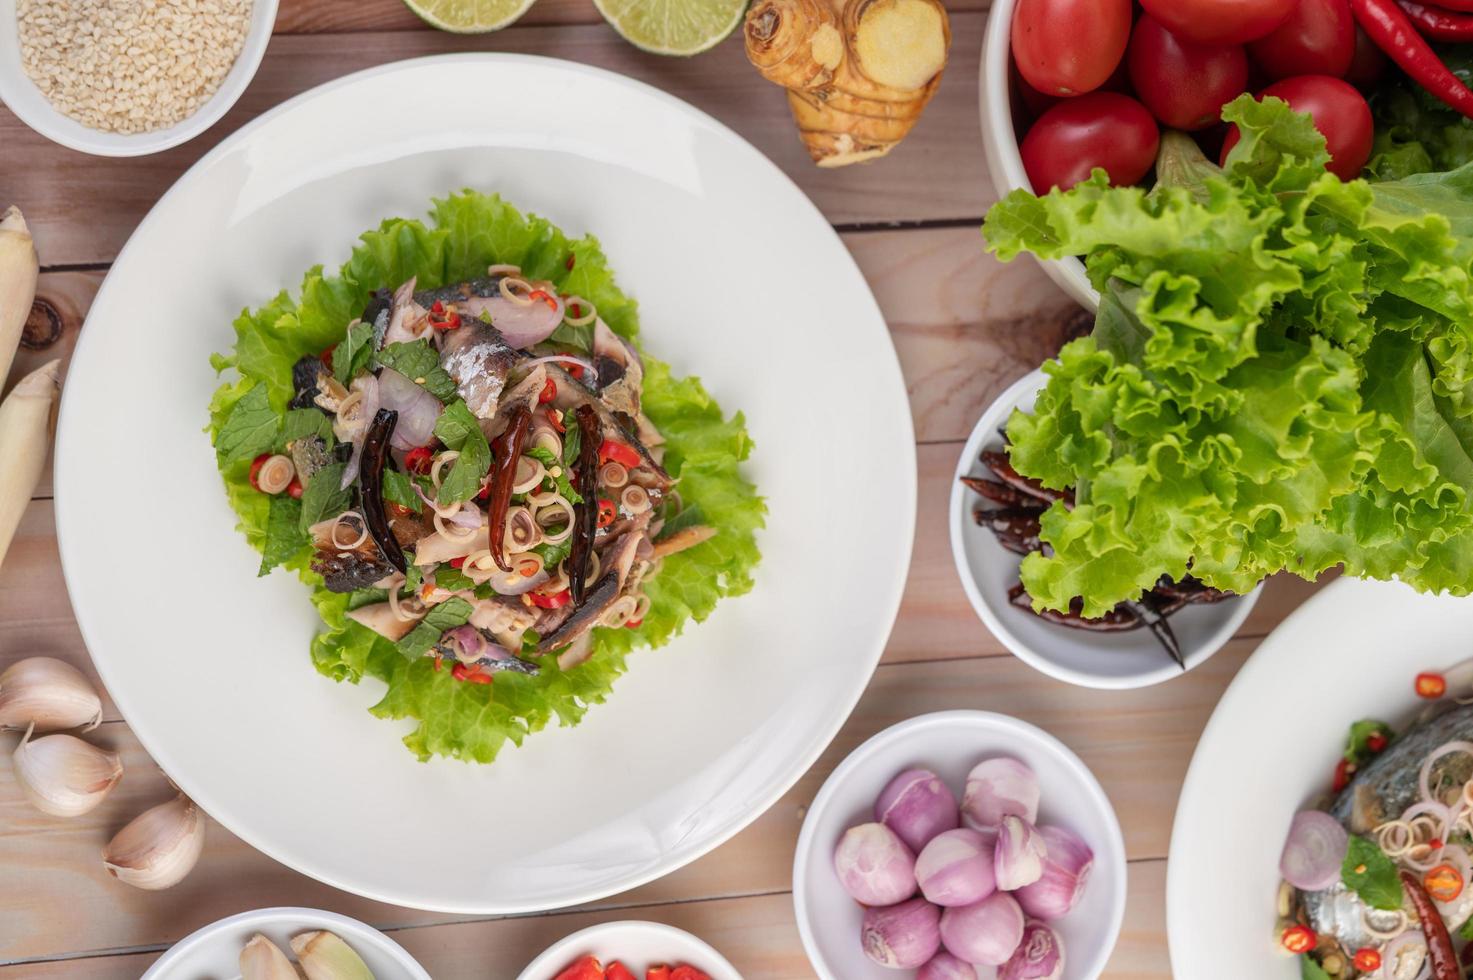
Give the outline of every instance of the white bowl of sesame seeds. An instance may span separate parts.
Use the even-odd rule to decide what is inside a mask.
[[[137,156],[158,152],[188,141],[215,123],[234,105],[255,74],[271,36],[278,0],[66,0],[0,0],[0,100],[34,131],[57,143],[92,155]]]

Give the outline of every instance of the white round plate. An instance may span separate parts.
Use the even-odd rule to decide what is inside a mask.
[[[1011,385],[983,414],[961,453],[951,486],[950,533],[955,566],[971,604],[988,629],[1015,655],[1041,672],[1075,685],[1105,689],[1141,688],[1180,676],[1184,672],[1146,630],[1112,633],[1093,633],[1052,624],[1008,602],[1008,589],[1018,581],[1021,558],[1001,547],[992,531],[976,524],[973,513],[981,498],[960,483],[960,476],[986,473],[978,458],[983,449],[1002,447],[1000,431],[1016,408],[1030,410],[1047,377],[1038,369]],[[1187,607],[1170,616],[1171,627],[1178,639],[1188,671],[1204,662],[1233,636],[1250,613],[1261,593],[1261,586],[1241,598]]]
[[[430,975],[398,944],[378,930],[349,917],[315,909],[283,907],[249,911],[225,918],[203,927],[176,943],[145,972],[140,980],[198,980],[204,976],[225,980],[239,976],[239,955],[246,943],[257,933],[263,934],[295,961],[289,946],[291,938],[304,932],[324,930],[334,933],[356,951],[377,980],[430,980]]]
[[[569,935],[544,951],[519,975],[518,980],[552,980],[583,955],[595,955],[605,967],[616,959],[638,977],[643,978],[647,968],[661,964],[673,966],[684,964],[697,968],[715,980],[742,980],[741,974],[719,953],[703,940],[681,929],[655,922],[628,920],[598,924]]]
[[[717,846],[765,811],[811,765],[851,711],[877,663],[898,607],[915,522],[915,449],[906,393],[884,320],[848,252],[817,210],[776,167],[723,125],[659,90],[597,69],[533,57],[479,54],[406,61],[347,77],[292,100],[243,128],[194,166],[148,215],[118,259],[92,306],[63,394],[56,466],[58,536],[69,589],[86,642],[112,695],[152,757],[212,816],[271,857],[340,888],[406,906],[467,913],[514,913],[586,902],[657,878]],[[257,580],[258,557],[236,531],[203,427],[215,379],[206,359],[231,347],[236,313],[297,285],[308,266],[343,262],[359,234],[389,216],[426,214],[431,198],[465,186],[496,192],[574,233],[598,234],[621,284],[641,302],[644,343],[680,374],[698,374],[727,411],[744,411],[756,447],[747,469],[771,507],[756,586],[661,651],[635,654],[613,697],[576,728],[542,731],[489,766],[417,761],[399,742],[409,725],[371,718],[382,684],[336,685],[313,671],[307,645],[320,626],[303,585],[282,572]],[[483,847],[447,846],[445,834],[471,833]]]
[[[1085,764],[1054,736],[1026,722],[991,712],[956,710],[918,716],[880,732],[849,755],[828,778],[809,809],[798,842],[794,865],[794,903],[800,934],[811,963],[823,980],[888,980],[907,975],[871,962],[860,946],[862,908],[844,892],[833,869],[832,856],[840,837],[850,826],[873,821],[874,800],[894,776],[910,768],[927,768],[937,773],[960,798],[968,772],[982,759],[1007,755],[1027,763],[1038,775],[1042,790],[1039,823],[1060,825],[1077,833],[1094,850],[1095,864],[1083,898],[1070,914],[1052,924],[1059,933],[1067,955],[1062,980],[1093,980],[1102,972],[1115,945],[1123,919],[1127,889],[1126,853],[1120,827],[1109,799]]]
[[[1256,980],[1297,980],[1299,961],[1278,951],[1273,936],[1279,856],[1293,815],[1327,787],[1351,722],[1368,717],[1399,724],[1418,709],[1412,683],[1418,671],[1447,668],[1468,657],[1468,637],[1473,634],[1473,599],[1422,595],[1398,583],[1342,579],[1326,587],[1285,620],[1259,647],[1224,694],[1199,741],[1178,803],[1169,853],[1167,891],[1169,942],[1174,975],[1182,980],[1207,980],[1218,977],[1252,977]]]

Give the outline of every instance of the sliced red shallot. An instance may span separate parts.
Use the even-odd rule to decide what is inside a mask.
[[[1297,888],[1310,892],[1319,891],[1329,887],[1340,879],[1342,866],[1348,847],[1348,834],[1342,825],[1331,815],[1322,811],[1306,810],[1295,814],[1280,859],[1280,872],[1284,879]]]
[[[456,310],[465,318],[480,319],[483,313],[489,313],[491,324],[511,347],[526,349],[544,341],[560,326],[564,318],[564,302],[554,292],[543,290],[542,294],[549,298],[545,300],[539,297],[527,303],[501,296],[475,297],[455,301]]]
[[[443,411],[443,405],[424,388],[409,378],[390,368],[384,368],[379,375],[380,408],[398,411],[399,415],[390,443],[392,448],[404,452],[429,443],[434,434],[434,427]]]

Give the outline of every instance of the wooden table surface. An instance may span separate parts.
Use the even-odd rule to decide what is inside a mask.
[[[750,979],[811,977],[790,909],[790,864],[804,809],[835,764],[872,733],[917,713],[960,707],[1000,710],[1043,726],[1071,746],[1097,774],[1118,809],[1131,863],[1128,912],[1107,977],[1166,978],[1165,867],[1174,805],[1191,753],[1213,706],[1259,640],[1314,589],[1297,579],[1273,580],[1239,635],[1203,667],[1161,686],[1133,692],[1097,692],[1054,682],[1012,658],[976,619],[955,576],[945,530],[949,474],[974,421],[996,393],[1046,358],[1089,320],[1027,259],[1006,267],[984,254],[978,225],[993,197],[979,132],[977,74],[988,0],[951,0],[955,45],[939,94],[909,139],[887,159],[834,172],[815,169],[799,145],[782,94],[747,65],[737,36],[695,60],[665,59],[638,52],[606,26],[589,0],[540,0],[517,25],[492,35],[462,39],[426,28],[396,0],[282,0],[275,36],[254,82],[228,117],[192,143],[152,157],[120,161],[84,155],[45,142],[0,105],[0,205],[19,204],[33,228],[44,268],[38,298],[56,317],[35,316],[9,383],[47,359],[70,354],[94,293],[128,235],[172,181],[223,136],[289,96],[354,70],[431,53],[476,50],[531,52],[595,64],[646,80],[714,114],[744,135],[799,183],[838,229],[874,289],[891,329],[907,379],[919,445],[919,509],[914,556],[902,609],[876,677],[852,717],[812,771],[751,827],[705,858],[661,880],[583,908],[525,918],[449,916],[389,906],[337,891],[279,865],[213,824],[200,865],[184,883],[165,893],[137,892],[107,877],[98,858],[101,845],[134,813],[169,796],[167,785],[110,702],[94,740],[123,754],[129,775],[101,808],[73,821],[44,817],[24,802],[11,779],[0,777],[0,978],[135,978],[169,945],[203,924],[243,910],[274,905],[316,906],[355,916],[386,930],[439,978],[512,978],[543,946],[594,921],[631,917],[659,920],[692,930],[718,946]],[[59,567],[49,472],[27,511],[0,577],[0,666],[37,653],[64,658],[95,676],[74,620]]]

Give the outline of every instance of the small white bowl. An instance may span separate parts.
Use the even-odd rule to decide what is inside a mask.
[[[170,127],[139,134],[121,134],[90,128],[56,110],[22,68],[18,28],[16,0],[0,0],[0,100],[33,130],[56,143],[86,153],[103,156],[126,157],[156,153],[188,141],[214,124],[233,106],[255,75],[272,33],[277,13],[277,0],[254,0],[247,35],[238,58],[216,92],[186,119]]]
[[[678,928],[650,921],[628,920],[598,924],[569,935],[543,952],[519,975],[518,980],[552,980],[582,956],[594,955],[605,965],[617,959],[638,977],[643,977],[647,968],[661,963],[671,965],[687,964],[707,974],[714,980],[742,980],[741,975],[725,958],[706,942]]]
[[[1147,629],[1112,633],[1089,632],[1050,623],[1008,602],[1007,590],[1018,580],[1021,558],[1001,547],[992,531],[976,524],[972,513],[982,500],[959,482],[962,475],[986,475],[978,457],[985,448],[1002,448],[1000,432],[1015,408],[1030,410],[1047,377],[1039,369],[1013,384],[984,412],[960,456],[952,483],[949,514],[952,551],[956,567],[970,602],[985,625],[1010,651],[1035,669],[1069,683],[1092,688],[1115,689],[1145,687],[1183,674]],[[1261,586],[1246,595],[1212,604],[1190,605],[1169,618],[1188,671],[1206,661],[1236,633],[1258,600]]]
[[[198,930],[176,943],[143,974],[142,980],[197,980],[204,977],[239,977],[239,954],[254,934],[262,933],[290,956],[290,938],[304,932],[325,930],[336,934],[358,953],[377,980],[431,980],[430,975],[398,944],[379,931],[357,920],[336,913],[306,908],[281,907],[249,911],[219,920]]]
[[[1062,826],[1078,834],[1094,851],[1094,868],[1081,902],[1070,914],[1052,923],[1065,946],[1064,980],[1093,980],[1102,972],[1115,945],[1123,919],[1127,890],[1127,862],[1121,829],[1109,799],[1085,764],[1056,738],[1031,724],[996,713],[958,710],[927,714],[899,723],[875,735],[846,758],[827,779],[809,809],[798,842],[794,866],[794,902],[799,931],[811,963],[822,980],[894,980],[907,974],[879,966],[865,957],[860,944],[862,909],[839,885],[831,859],[839,839],[849,827],[872,821],[875,799],[893,777],[911,767],[934,770],[961,799],[966,775],[979,760],[1003,755],[1023,761],[1038,774],[1042,790],[1039,823]]]
[[[980,63],[979,96],[981,123],[989,172],[999,199],[1016,189],[1033,190],[1024,168],[1019,149],[1019,136],[1014,127],[1011,92],[1010,49],[1011,22],[1017,0],[993,0]],[[1083,263],[1078,257],[1055,260],[1039,260],[1046,274],[1080,304],[1093,311],[1098,309],[1099,296],[1090,283]]]

